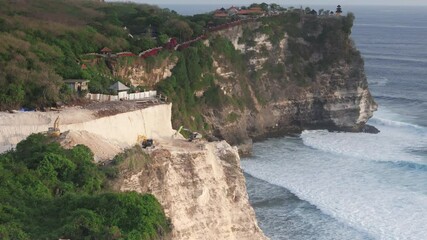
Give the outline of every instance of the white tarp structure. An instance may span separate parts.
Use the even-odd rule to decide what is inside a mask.
[[[128,94],[127,92],[121,92],[120,91],[118,95],[112,95],[96,94],[92,94],[88,93],[86,97],[91,100],[98,101],[117,101],[121,99],[126,100],[135,100],[148,99],[152,99],[156,98],[157,94],[157,91],[146,91],[144,92],[132,93]]]
[[[110,86],[109,89],[113,90],[120,93],[120,92],[125,91],[129,91],[127,90],[131,89],[122,83],[118,81],[117,82]]]

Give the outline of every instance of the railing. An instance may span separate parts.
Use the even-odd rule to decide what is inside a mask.
[[[92,53],[84,54],[88,56],[107,57],[132,57],[137,56],[144,59],[151,56],[155,56],[164,49],[175,50],[182,50],[189,47],[192,44],[199,41],[207,38],[207,35],[203,34],[195,38],[178,44],[175,38],[168,39],[170,41],[163,46],[160,46],[146,50],[137,54],[130,52],[125,52],[106,54]],[[207,32],[211,33],[231,28],[235,26],[242,25],[251,22],[257,21],[257,19],[262,17],[258,17],[256,18],[251,18],[239,20],[212,27],[206,28]]]
[[[86,98],[90,100],[103,102],[104,101],[109,101],[130,100],[138,100],[145,99],[156,98],[157,94],[157,91],[145,91],[147,92],[130,93],[130,94],[126,92],[119,92],[118,95],[95,94],[89,93],[87,94]]]

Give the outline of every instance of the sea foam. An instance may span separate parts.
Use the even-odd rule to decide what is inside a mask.
[[[377,239],[423,239],[427,234],[427,178],[426,170],[427,164],[427,157],[422,154],[414,154],[411,149],[418,148],[423,149],[427,148],[426,136],[427,132],[426,128],[412,124],[388,119],[386,114],[379,114],[380,118],[375,119],[374,124],[381,129],[381,133],[377,134],[330,132],[318,130],[310,131],[304,131],[299,138],[292,138],[276,139],[256,144],[254,149],[255,157],[242,162],[243,170],[258,178],[288,189],[300,198],[309,202],[325,213],[359,230],[367,233]]]

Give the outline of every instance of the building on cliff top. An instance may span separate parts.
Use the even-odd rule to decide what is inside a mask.
[[[265,15],[265,11],[262,8],[258,7],[251,7],[253,8],[246,9],[242,9],[237,13],[240,18],[245,18],[249,16],[263,16]]]
[[[215,10],[213,16],[216,18],[227,18],[232,17],[237,15],[241,18],[246,18],[249,16],[262,16],[266,14],[266,12],[260,7],[252,7],[248,9],[240,9],[236,7],[233,6],[227,9],[223,8]]]
[[[228,12],[223,8],[215,10],[213,17],[214,15],[214,18],[228,18],[229,16]]]
[[[74,91],[80,92],[83,91],[87,91],[88,89],[88,83],[90,82],[89,80],[81,79],[68,79],[63,82],[68,86]]]
[[[227,10],[228,14],[231,16],[232,16],[238,13],[239,9],[236,7],[233,6],[228,9]]]
[[[125,85],[119,81],[117,81],[117,82],[113,84],[108,88],[116,92],[128,91],[130,88]]]
[[[105,54],[111,54],[112,52],[112,50],[107,47],[105,47],[101,49],[100,52],[100,53]]]
[[[342,12],[341,6],[339,5],[338,4],[335,14],[338,16],[340,16]]]
[[[119,81],[118,81],[109,87],[109,89],[113,90],[116,94],[117,93],[119,99],[127,99],[128,94],[127,93],[127,92],[130,88],[125,85]]]

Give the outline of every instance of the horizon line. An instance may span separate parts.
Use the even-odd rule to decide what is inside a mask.
[[[243,4],[222,3],[159,3],[161,4],[156,3],[150,4],[152,3],[144,3],[142,4],[157,5],[207,5],[220,5],[241,6],[247,6]],[[410,5],[406,4],[407,5],[391,4],[387,4],[383,5],[377,4],[357,4],[351,3],[353,4],[344,4],[346,5],[341,4],[339,5],[346,6],[371,6],[386,7],[390,6],[397,7],[418,7],[422,6],[423,7],[427,7],[427,3],[419,5],[419,4]],[[314,6],[318,6],[329,5],[331,4],[311,4]],[[280,4],[278,5],[285,6],[296,6],[292,4],[280,5],[282,4]],[[108,1],[111,2],[123,2],[121,1]],[[142,2],[131,1],[130,2],[140,3]],[[306,4],[298,4],[301,5],[308,5]]]

